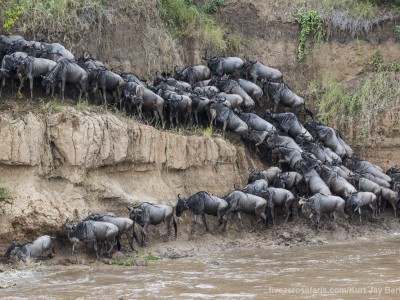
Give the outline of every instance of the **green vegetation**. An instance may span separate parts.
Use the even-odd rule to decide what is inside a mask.
[[[8,188],[0,186],[0,202],[12,203],[9,201],[13,199],[13,197],[11,192]],[[4,182],[4,179],[0,177],[0,184],[1,186]]]
[[[323,23],[319,14],[315,11],[306,11],[302,12],[298,11],[292,14],[296,19],[299,24],[301,29],[299,38],[298,42],[297,53],[297,57],[299,61],[303,60],[305,55],[304,50],[305,52],[305,44],[306,40],[310,34],[313,34],[313,39],[314,43],[322,43],[325,33],[323,26]]]
[[[225,1],[223,0],[210,0],[203,5],[202,9],[205,13],[209,14],[213,14],[217,12],[221,7],[225,6]]]
[[[364,141],[369,133],[371,133],[379,113],[385,110],[390,109],[395,107],[395,102],[399,93],[400,89],[399,79],[397,75],[386,70],[382,67],[379,72],[374,72],[369,74],[362,79],[359,84],[353,84],[350,90],[346,90],[343,84],[333,78],[328,73],[324,76],[321,82],[313,81],[310,85],[310,89],[317,100],[318,114],[318,118],[322,121],[330,124],[335,123],[340,129],[350,125],[358,124],[362,127],[358,137],[360,141]]]
[[[146,261],[155,261],[159,259],[161,259],[160,258],[152,254],[137,253],[137,254],[128,257],[123,259],[112,259],[111,263],[114,265],[127,266],[134,266],[135,264],[135,259],[141,258],[145,260]]]
[[[374,52],[369,60],[366,61],[367,65],[369,65],[372,70],[373,71],[378,72],[382,70],[383,68],[383,58],[380,52],[378,50]]]
[[[164,23],[174,36],[178,38],[198,37],[201,39],[211,47],[218,51],[222,51],[226,50],[227,46],[224,36],[225,33],[223,29],[216,24],[214,20],[210,18],[207,14],[200,10],[189,0],[157,0],[157,5],[160,17]]]

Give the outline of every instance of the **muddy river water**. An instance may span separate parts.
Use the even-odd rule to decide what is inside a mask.
[[[272,248],[268,250],[247,249],[243,250],[238,249],[215,253],[209,253],[186,258],[171,260],[164,259],[149,263],[147,267],[128,267],[97,264],[64,266],[58,265],[19,269],[0,273],[0,284],[13,283],[11,287],[0,289],[0,299],[158,299],[286,299],[291,296],[310,299],[400,299],[400,235],[395,234],[388,237],[364,240],[353,243],[332,244],[286,248]]]

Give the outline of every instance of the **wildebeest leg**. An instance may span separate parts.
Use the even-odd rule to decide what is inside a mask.
[[[2,90],[5,85],[5,77],[3,77],[0,85],[0,98],[2,94]]]
[[[98,247],[97,241],[94,241],[94,244],[93,244],[97,259],[98,260],[99,260]]]
[[[224,121],[223,126],[223,138],[225,138],[225,132],[227,125],[227,121]]]
[[[33,99],[33,83],[34,79],[31,75],[30,77],[27,78],[29,78],[30,86],[30,101],[34,100]],[[22,86],[22,81],[21,84]]]
[[[60,91],[61,95],[60,93],[61,97],[61,102],[64,103],[64,95],[66,82],[67,81],[63,80],[61,82],[61,89]]]
[[[354,212],[358,211],[360,219],[360,224],[362,221],[361,214],[361,210],[360,206],[357,206],[354,210]]]
[[[191,234],[194,234],[195,232],[195,227],[197,219],[197,215],[195,213],[193,216],[192,225]]]
[[[209,232],[209,229],[207,225],[206,218],[205,214],[203,213],[201,214],[202,218],[202,219],[206,229],[206,232]]]
[[[241,229],[243,230],[244,228],[242,221],[241,214],[240,212],[237,212],[237,216],[240,224]]]
[[[173,220],[171,216],[169,219],[166,219],[167,225],[167,234],[165,239],[164,242],[168,242],[171,232],[172,226],[172,222]]]
[[[279,101],[274,101],[274,108],[273,112],[276,112],[277,110],[277,106],[278,108]]]
[[[148,228],[150,224],[148,223],[147,223],[143,226],[142,231],[142,245],[143,247],[146,242],[146,237],[148,232]]]

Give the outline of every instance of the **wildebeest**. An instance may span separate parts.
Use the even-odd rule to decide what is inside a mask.
[[[265,131],[273,133],[277,133],[277,131],[275,127],[271,124],[257,115],[257,114],[252,113],[238,112],[237,115],[251,128],[258,131]]]
[[[241,68],[242,69],[244,62],[241,58],[237,57],[215,56],[211,57],[203,57],[204,60],[207,60],[207,65],[210,69],[213,75],[223,76],[225,74],[230,75],[228,74],[233,74],[237,76],[239,76],[240,75],[235,73],[240,72]]]
[[[370,192],[355,192],[348,197],[346,205],[355,207],[354,212],[358,211],[360,219],[360,223],[361,221],[361,207],[367,205],[372,209],[373,213],[373,218],[377,218],[377,198],[375,194]]]
[[[367,192],[371,192],[375,194],[379,205],[380,201],[382,190],[380,186],[374,182],[368,179],[364,178],[358,178],[358,187],[356,183],[355,185],[359,191]],[[355,178],[354,181],[357,182],[357,178]]]
[[[305,124],[306,128],[311,131],[315,135],[317,139],[332,150],[342,158],[347,157],[351,157],[353,154],[353,150],[342,140],[338,131],[328,126],[323,125],[317,121],[313,120]]]
[[[267,117],[277,124],[277,127],[283,132],[287,134],[294,139],[299,136],[303,138],[307,141],[313,141],[313,137],[303,126],[299,121],[295,114],[289,112],[285,113],[274,113],[269,108],[266,112]]]
[[[99,259],[98,247],[99,243],[101,247],[104,242],[109,244],[110,248],[107,254],[110,254],[113,249],[116,242],[116,238],[118,234],[118,228],[116,225],[106,222],[102,222],[94,221],[90,220],[81,222],[76,224],[71,221],[67,219],[67,220],[64,226],[67,233],[67,238],[71,241],[72,245],[71,255],[74,255],[75,245],[81,242],[93,242],[93,244],[97,259]]]
[[[276,112],[279,103],[285,107],[296,109],[298,113],[302,107],[306,113],[308,113],[313,118],[313,114],[309,110],[305,108],[305,104],[304,99],[296,94],[289,88],[287,84],[283,83],[275,83],[268,81],[263,80],[263,87],[264,91],[268,94],[270,99],[274,102],[274,107],[273,111]]]
[[[164,107],[165,102],[164,101],[161,97],[150,90],[146,88],[144,88],[143,98],[143,102],[142,107],[144,111],[149,110],[153,112],[153,115],[155,119],[155,125],[157,126],[159,122],[164,130],[165,128]]]
[[[79,94],[78,101],[80,101],[82,94],[85,94],[86,100],[87,102],[87,82],[88,76],[87,72],[75,63],[71,61],[66,58],[61,58],[57,63],[43,78],[42,85],[46,87],[46,91],[47,95],[51,86],[57,82],[61,82],[60,98],[63,103],[64,99],[65,86],[67,82],[75,85],[79,90]]]
[[[348,158],[343,161],[343,164],[348,168],[353,171],[361,174],[365,173],[369,173],[386,181],[389,183],[392,181],[391,177],[386,174],[382,172],[382,170],[375,165],[365,160],[360,160],[354,157],[350,158]]]
[[[346,199],[350,196],[349,195],[354,193],[357,191],[355,187],[351,184],[344,178],[342,177],[336,172],[327,166],[323,165],[322,164],[320,171],[320,175],[321,177],[333,193]]]
[[[5,257],[17,260],[21,260],[25,261],[28,259],[34,259],[42,257],[48,254],[53,254],[54,252],[52,241],[53,238],[48,235],[38,237],[35,241],[21,245],[15,241],[10,245],[5,254]]]
[[[397,204],[399,200],[399,197],[398,192],[396,192],[388,188],[382,187],[381,190],[381,200],[379,204],[379,205],[382,209],[382,211],[386,203],[383,202],[385,201],[389,203],[390,203],[393,208],[395,217],[397,217]]]
[[[251,183],[250,183],[244,188],[241,191],[247,194],[251,194],[259,196],[261,192],[266,190],[267,189],[269,185],[268,180],[264,179],[258,179]]]
[[[122,88],[125,84],[125,82],[123,78],[117,74],[111,71],[103,69],[96,69],[92,71],[92,75],[90,85],[94,93],[98,89],[99,89],[103,98],[104,104],[105,105],[107,104],[106,95],[107,92],[111,92],[117,104],[119,104],[119,108],[122,110],[121,96],[121,92]]]
[[[280,168],[276,167],[271,167],[265,170],[257,171],[254,169],[250,169],[249,167],[249,173],[248,182],[249,184],[255,181],[260,179],[264,179],[268,181],[269,184],[271,184],[274,180],[277,175],[278,174],[283,171]]]
[[[6,77],[9,77],[11,82],[11,93],[13,96],[14,92],[14,80],[18,74],[16,73],[17,69],[18,63],[23,61],[28,55],[26,53],[22,52],[16,52],[9,55],[4,56],[2,62],[1,60],[0,73],[0,98],[2,94],[2,90],[5,84],[5,81]]]
[[[275,82],[282,82],[283,77],[282,73],[278,70],[267,66],[261,63],[262,62],[255,61],[245,60],[242,69],[242,75],[246,78],[253,80],[254,85],[256,83],[257,79],[261,79],[268,80]]]
[[[126,112],[128,115],[132,116],[133,114],[134,109],[136,109],[139,119],[142,119],[142,107],[143,103],[144,87],[139,84],[135,82],[128,82],[124,85],[122,95],[123,93],[123,101]]]
[[[206,220],[206,215],[218,216],[219,225],[223,225],[223,230],[225,230],[227,222],[227,217],[223,216],[228,209],[228,204],[225,200],[215,196],[213,196],[203,191],[201,191],[187,198],[181,198],[178,193],[178,201],[176,207],[176,216],[180,217],[183,211],[190,210],[193,214],[193,220],[191,232],[193,234],[195,230],[197,215],[201,215],[207,233],[209,230]]]
[[[294,149],[302,153],[303,151],[299,145],[291,138],[286,136],[282,136],[275,133],[271,133],[266,139],[267,144],[269,148],[282,147],[284,147]]]
[[[257,85],[256,84],[241,78],[240,77],[237,81],[241,88],[254,100],[261,106],[261,99],[263,95],[263,90]]]
[[[235,94],[240,95],[243,99],[243,109],[247,111],[251,111],[254,107],[255,105],[254,101],[240,86],[237,81],[230,79],[226,77],[220,78],[216,76],[214,76],[209,83],[209,85],[213,85],[217,87],[220,91],[230,94]]]
[[[74,55],[62,45],[58,43],[47,43],[43,42],[42,44],[41,42],[41,52],[42,52],[41,56],[42,58],[46,58],[57,62],[62,59],[65,58],[70,60],[74,60]]]
[[[126,234],[128,241],[130,240],[130,235],[129,237],[128,231],[132,229],[133,231],[133,224],[134,226],[133,220],[123,217],[116,217],[115,215],[111,215],[107,213],[103,214],[90,214],[84,221],[92,220],[96,221],[112,223],[118,227],[118,233],[116,237],[117,243],[117,248],[119,252],[121,249],[122,243],[121,238],[122,234]],[[131,249],[134,250],[133,243],[133,237],[130,243]]]
[[[189,83],[182,81],[177,80],[174,78],[167,78],[157,74],[159,73],[157,72],[156,76],[153,82],[153,85],[154,87],[158,86],[161,82],[164,82],[170,86],[174,87],[181,91],[190,92],[192,91],[192,87]]]
[[[287,212],[287,216],[285,220],[285,224],[287,222],[292,214],[292,205],[295,200],[295,196],[289,191],[285,189],[281,188],[270,187],[261,193],[263,198],[267,200],[267,207],[270,209],[274,227],[276,224],[276,218],[277,214],[276,207],[284,206]]]
[[[306,186],[307,190],[307,196],[311,196],[316,194],[331,195],[331,192],[329,188],[319,175],[316,170],[305,163],[301,162],[298,166],[299,170],[300,170],[303,177],[303,180]]]
[[[234,108],[240,109],[243,104],[243,99],[240,95],[236,94],[228,94],[224,92],[221,92],[217,94],[217,97],[226,99],[230,104],[232,109],[236,109]]]
[[[192,120],[192,100],[189,96],[177,93],[173,91],[166,89],[160,89],[159,94],[164,100],[166,105],[169,109],[170,119],[170,123],[172,127],[174,118],[175,120],[175,125],[179,128],[182,123],[192,125],[193,121]],[[179,120],[180,118],[184,120],[181,123]]]
[[[272,184],[273,187],[282,188],[286,189],[290,191],[296,195],[298,194],[301,188],[301,186],[303,182],[303,178],[301,174],[297,172],[293,171],[288,171],[290,172],[285,172],[277,174]]]
[[[27,56],[23,61],[19,63],[17,70],[17,74],[21,82],[18,92],[20,92],[22,86],[25,78],[28,78],[30,83],[30,99],[32,102],[33,96],[33,82],[35,77],[40,77],[46,75],[51,69],[55,67],[56,62],[46,59],[40,58],[36,58],[31,56]]]
[[[255,195],[249,194],[244,193],[240,191],[234,191],[223,197],[222,198],[229,204],[229,209],[224,213],[228,221],[230,216],[236,213],[240,222],[241,229],[244,229],[241,217],[241,212],[252,215],[255,214],[257,222],[253,229],[251,231],[255,231],[259,224],[263,220],[266,224],[267,218],[265,212],[267,201],[261,197]]]
[[[219,101],[217,102],[213,101],[209,107],[215,109],[216,115],[216,117],[215,115],[217,121],[223,124],[222,128],[223,134],[224,137],[225,135],[225,130],[228,129],[231,131],[237,132],[243,136],[248,133],[248,128],[247,124],[243,121],[235,114],[231,108],[226,106],[224,103]]]
[[[341,198],[337,196],[329,195],[325,195],[320,193],[316,193],[316,194],[308,198],[300,198],[299,204],[303,212],[305,212],[309,209],[311,212],[309,216],[311,221],[316,227],[317,233],[319,230],[319,225],[321,214],[325,213],[329,214],[333,213],[334,221],[336,221],[337,217],[337,212],[343,215],[347,222],[347,229],[348,227],[348,217],[344,210],[346,201]],[[313,221],[312,218],[315,213],[316,215],[316,222]]]
[[[281,146],[277,146],[272,149],[271,155],[272,153],[272,157],[275,161],[275,164],[282,165],[282,163],[285,163],[289,165],[290,170],[297,170],[296,165],[303,161],[303,157],[302,152],[297,149]]]
[[[177,225],[173,215],[173,209],[171,206],[162,204],[153,204],[146,202],[144,202],[139,205],[134,207],[128,206],[128,209],[130,213],[129,216],[133,221],[134,223],[138,223],[141,227],[141,239],[140,243],[142,247],[145,244],[149,226],[152,225],[157,225],[163,222],[165,222],[167,226],[167,233],[164,242],[166,242],[169,240],[171,233],[172,225],[174,226],[175,234],[175,239],[177,236]],[[134,224],[133,227],[133,235],[135,239],[139,242],[136,235],[134,231]]]
[[[198,65],[194,66],[189,66],[180,71],[176,71],[176,65],[174,69],[175,73],[175,76],[174,74],[175,79],[187,82],[191,84],[192,85],[199,81],[201,81],[206,80],[211,78],[211,73],[210,69],[206,66],[201,65]]]

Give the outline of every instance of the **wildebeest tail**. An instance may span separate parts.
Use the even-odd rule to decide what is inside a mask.
[[[303,108],[305,113],[309,115],[314,121],[315,117],[315,116],[312,111],[306,108],[305,103]]]

